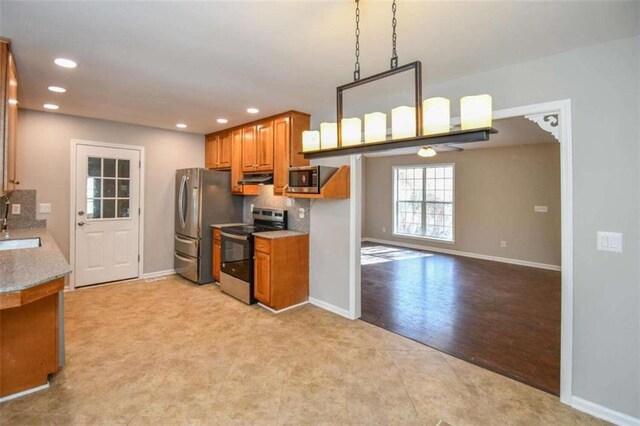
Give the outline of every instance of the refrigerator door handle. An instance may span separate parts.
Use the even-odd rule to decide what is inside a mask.
[[[186,226],[186,216],[184,200],[187,177],[186,175],[183,175],[181,180],[179,193],[178,198],[178,209],[180,222],[183,228]]]

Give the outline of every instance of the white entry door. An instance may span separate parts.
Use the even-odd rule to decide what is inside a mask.
[[[76,145],[75,256],[75,287],[137,277],[139,257],[140,151],[136,150],[85,145]]]

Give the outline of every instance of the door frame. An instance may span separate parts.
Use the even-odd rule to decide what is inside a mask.
[[[145,198],[144,193],[145,186],[144,182],[145,172],[145,147],[143,146],[112,143],[75,139],[71,139],[70,166],[70,189],[69,212],[69,261],[72,267],[72,271],[69,277],[68,285],[71,291],[75,290],[75,282],[76,240],[76,215],[75,206],[77,193],[76,188],[76,175],[77,147],[81,145],[96,147],[123,149],[137,151],[140,153],[139,182],[139,201],[140,213],[138,216],[138,253],[140,260],[138,263],[138,279],[143,275],[144,267],[144,202]]]
[[[573,309],[573,179],[571,99],[559,100],[492,111],[494,120],[538,114],[557,114],[560,128],[557,138],[560,144],[561,182],[561,342],[560,377],[560,402],[572,406]],[[361,301],[360,252],[361,248],[360,231],[362,223],[361,211],[363,200],[362,165],[360,155],[352,155],[350,163],[352,167],[350,225],[353,250],[350,257],[349,310],[349,318],[356,319],[361,316]],[[453,125],[460,123],[460,117],[451,119]]]

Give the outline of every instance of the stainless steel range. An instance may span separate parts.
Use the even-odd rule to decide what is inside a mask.
[[[254,257],[253,234],[257,232],[271,231],[287,229],[287,214],[285,210],[255,207],[252,212],[253,224],[249,225],[222,227],[221,232],[221,262],[220,287],[222,291],[248,304],[256,303],[254,296]]]

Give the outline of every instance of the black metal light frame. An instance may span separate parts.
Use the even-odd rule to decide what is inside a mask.
[[[357,154],[400,148],[404,148],[425,145],[434,145],[483,141],[489,140],[490,134],[497,133],[497,130],[491,127],[468,130],[461,130],[438,134],[428,135],[423,135],[422,106],[422,66],[420,61],[416,61],[346,84],[336,87],[337,111],[337,135],[338,147],[304,152],[304,157],[308,159]],[[348,146],[342,146],[343,93],[346,90],[412,70],[414,72],[416,124],[416,136],[411,138],[395,139],[372,143],[364,143]]]

